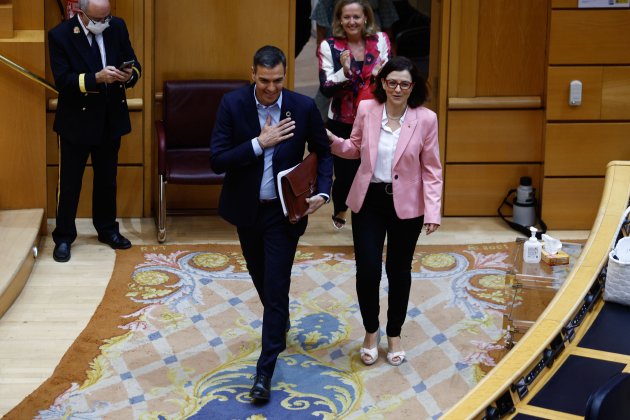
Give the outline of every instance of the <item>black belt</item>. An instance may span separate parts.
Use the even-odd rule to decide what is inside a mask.
[[[392,183],[379,183],[381,182],[376,183],[372,183],[371,182],[369,188],[380,193],[383,193],[389,195],[393,195],[393,187]]]
[[[269,205],[277,203],[279,200],[278,198],[275,198],[271,199],[259,199],[260,206],[261,205]]]

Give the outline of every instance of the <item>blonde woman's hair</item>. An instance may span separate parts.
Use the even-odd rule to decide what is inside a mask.
[[[379,30],[379,28],[375,21],[374,13],[370,5],[367,0],[341,0],[337,2],[334,10],[332,24],[332,35],[337,38],[345,38],[346,34],[341,24],[341,15],[343,7],[352,4],[359,4],[362,8],[366,19],[366,23],[364,26],[362,34],[364,38],[376,34]]]

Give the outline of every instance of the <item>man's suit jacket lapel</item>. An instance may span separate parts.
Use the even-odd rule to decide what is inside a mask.
[[[123,63],[116,63],[115,60],[117,58],[112,56],[113,52],[111,47],[109,46],[114,45],[114,38],[113,40],[114,34],[111,26],[103,32],[103,44],[105,49],[106,65],[118,66]]]
[[[400,133],[396,148],[392,165],[392,168],[394,168],[410,141],[412,137],[414,131],[417,125],[417,109],[409,108],[408,107],[407,114],[405,117],[404,123],[402,124]]]
[[[293,119],[295,119],[294,111],[295,107],[291,97],[286,94],[286,90],[283,89],[282,104],[280,112],[279,121],[283,120],[289,116]],[[288,139],[282,142],[281,142],[275,146],[274,151],[274,157],[276,157],[279,151],[285,146],[286,142],[291,139]]]
[[[70,36],[72,42],[79,53],[81,57],[89,67],[90,69],[94,69],[95,63],[93,63],[90,44],[88,39],[81,25],[78,20],[79,19],[78,14],[71,19],[70,23],[69,28],[72,32]]]
[[[250,84],[245,102],[246,108],[242,110],[242,117],[246,125],[249,137],[250,140],[260,134],[261,129],[258,117],[258,111],[254,95],[254,84]]]
[[[240,110],[241,112],[240,116],[243,122],[243,133],[245,134],[242,138],[242,142],[248,142],[259,135],[261,130],[260,124],[258,116],[258,111],[254,94],[254,84],[250,84],[244,103],[245,109]],[[257,181],[260,186],[264,169],[264,150],[263,153],[258,159],[258,177]]]

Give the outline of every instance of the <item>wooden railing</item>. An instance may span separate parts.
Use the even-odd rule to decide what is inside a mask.
[[[43,78],[35,74],[29,70],[25,68],[10,60],[2,55],[0,55],[0,62],[4,64],[13,70],[35,82],[56,93],[58,93],[55,87]]]
[[[558,339],[567,340],[562,331],[584,306],[586,298],[606,263],[608,254],[613,244],[619,221],[628,205],[630,194],[630,161],[613,161],[608,164],[604,190],[600,204],[599,211],[581,255],[562,287],[536,322],[512,350],[460,401],[441,418],[454,420],[483,418],[489,412],[496,411],[499,404],[503,404],[509,399],[516,404],[519,399],[517,382],[537,367],[541,369],[538,381],[545,374],[544,370],[553,363],[554,351]]]

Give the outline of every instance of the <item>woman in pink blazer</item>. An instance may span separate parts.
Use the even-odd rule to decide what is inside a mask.
[[[395,57],[386,63],[375,79],[374,99],[361,101],[350,137],[347,141],[328,132],[333,155],[362,160],[353,182],[346,203],[352,211],[353,238],[356,263],[356,287],[360,309],[366,333],[360,353],[362,361],[369,366],[378,359],[379,323],[379,299],[383,248],[387,235],[388,243],[385,267],[389,285],[387,320],[388,351],[387,359],[391,365],[400,365],[406,357],[401,345],[400,333],[406,316],[411,284],[411,266],[416,244],[424,224],[427,235],[437,230],[441,222],[442,172],[439,151],[436,113],[422,106],[428,95],[426,83],[413,63],[405,57]]]

